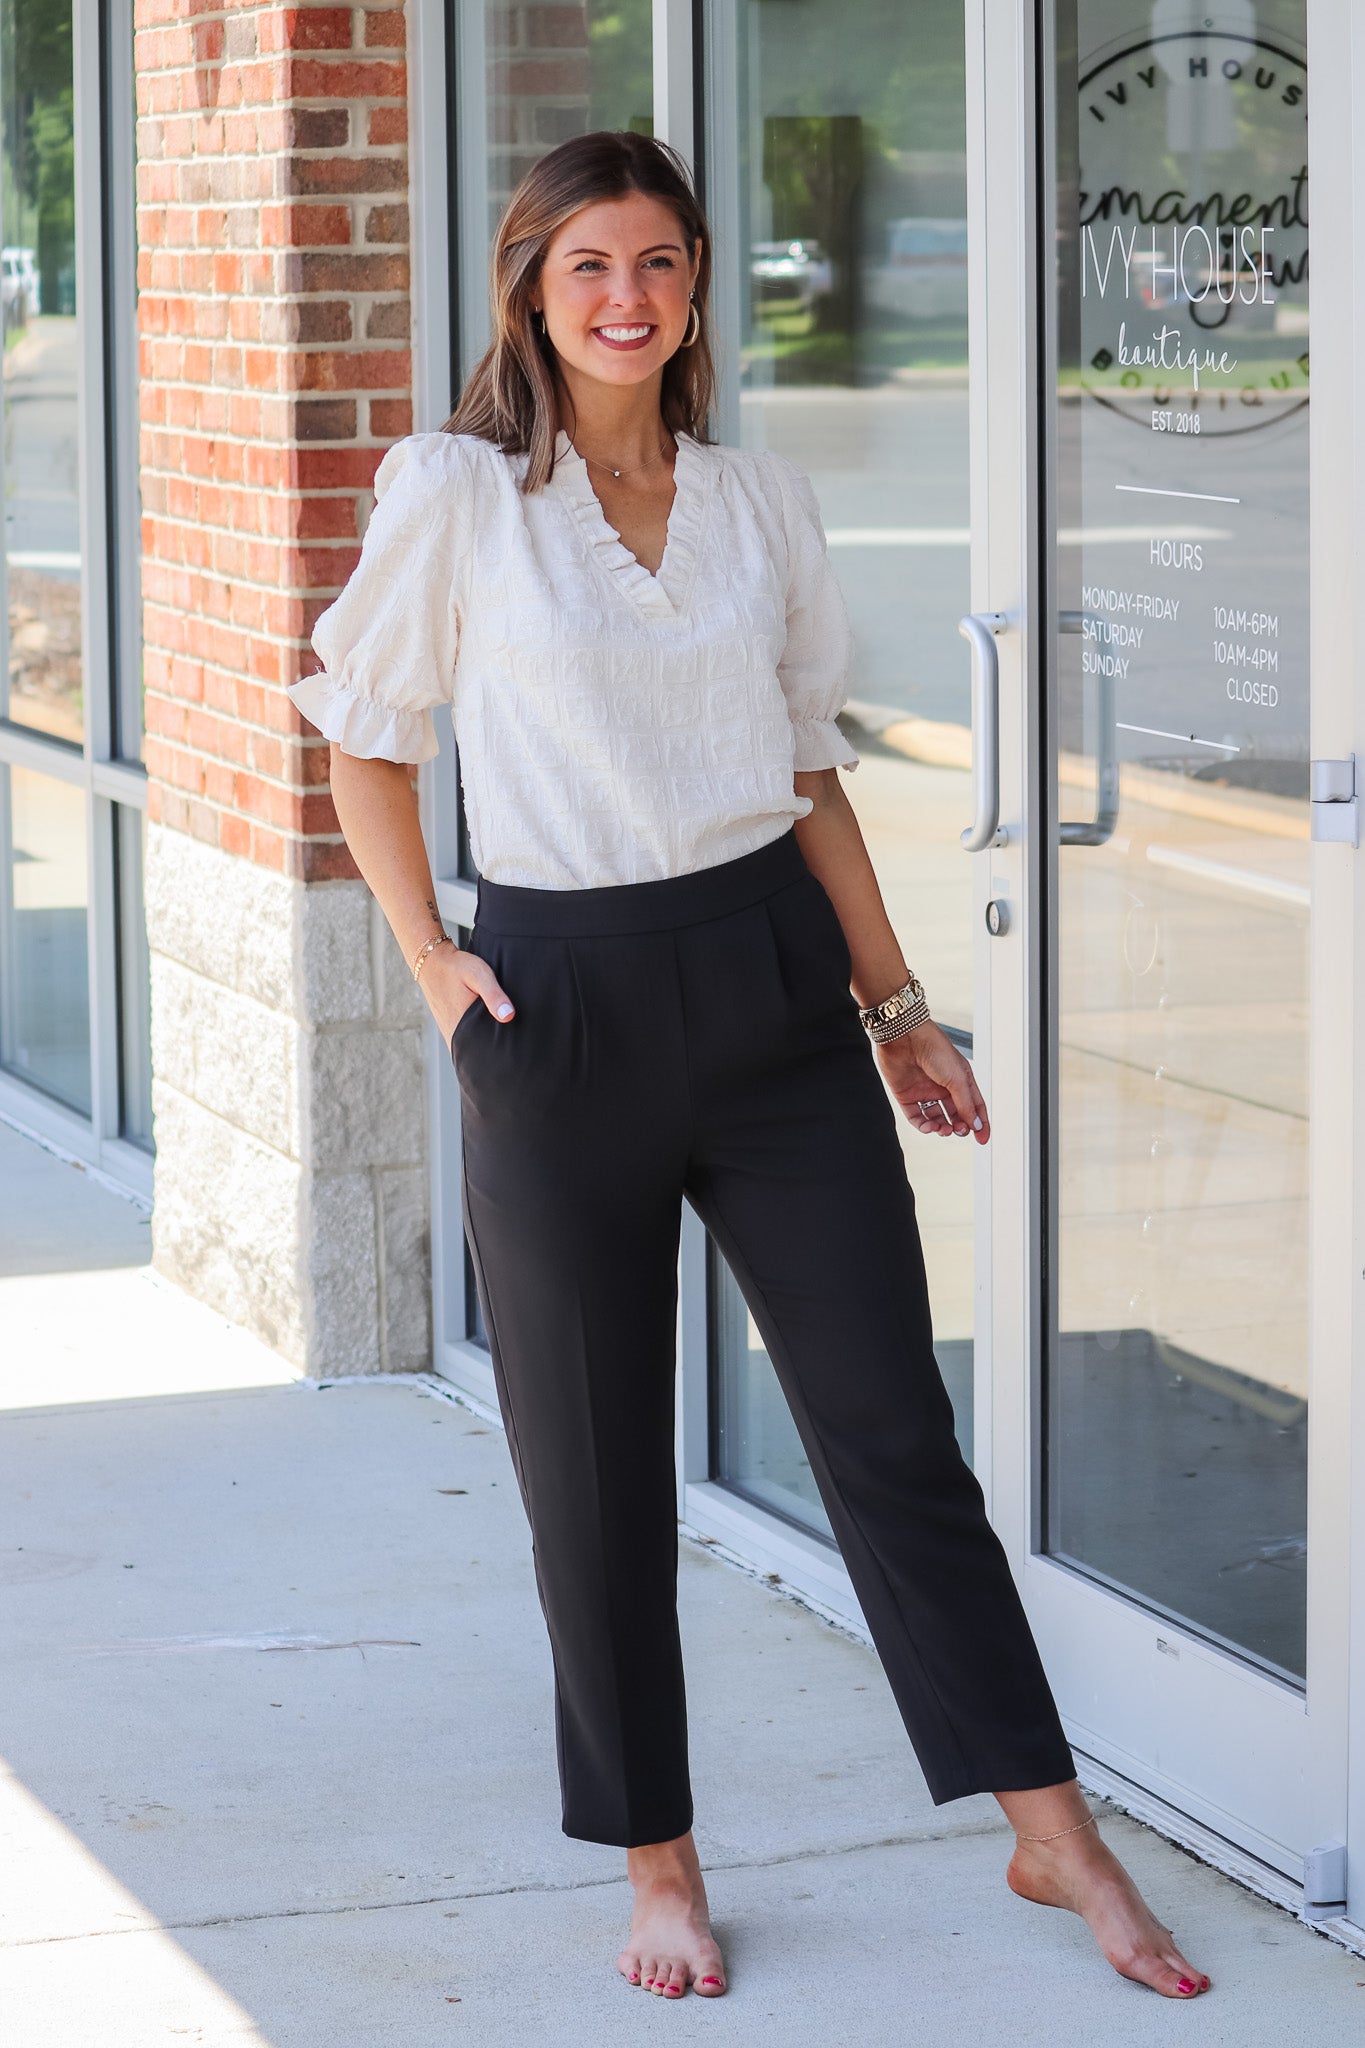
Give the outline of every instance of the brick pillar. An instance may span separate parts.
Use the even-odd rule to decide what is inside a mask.
[[[422,1037],[424,1007],[341,840],[327,787],[327,750],[284,693],[306,665],[311,625],[351,572],[383,449],[411,428],[404,14],[394,5],[253,4],[253,0],[136,0],[146,756],[151,783],[147,895],[152,964],[157,1266],[314,1373],[415,1369],[429,1365],[429,1271]]]

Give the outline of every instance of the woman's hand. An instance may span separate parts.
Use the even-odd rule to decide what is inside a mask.
[[[478,954],[456,948],[453,943],[439,945],[427,956],[419,984],[447,1046],[461,1018],[474,1001],[483,1001],[495,1018],[504,1022],[514,1017],[514,1007],[488,964]]]
[[[449,1048],[456,1026],[473,1001],[482,1000],[500,1022],[512,1018],[514,1008],[490,967],[476,954],[456,948],[453,941],[422,949],[440,934],[442,926],[409,766],[384,759],[351,756],[333,741],[330,752],[331,794],[347,847],[383,911],[405,960],[412,964],[421,955],[420,988]]]
[[[926,1134],[974,1135],[978,1144],[988,1143],[990,1131],[986,1108],[969,1063],[937,1024],[929,1020],[901,1037],[874,1045],[878,1062],[895,1099],[914,1128]]]
[[[905,960],[885,908],[857,819],[840,784],[839,769],[799,772],[794,779],[797,795],[811,799],[812,809],[793,826],[803,857],[831,900],[848,946],[852,968],[851,989],[860,1006],[876,1004],[907,981]],[[894,1097],[915,1129],[927,1134],[974,1135],[981,1145],[989,1139],[989,1119],[969,1065],[938,1026],[929,1021],[901,1037],[875,1045],[878,1063]]]

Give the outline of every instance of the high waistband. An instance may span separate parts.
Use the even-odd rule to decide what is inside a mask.
[[[496,883],[481,877],[477,887],[476,928],[498,936],[571,936],[618,935],[675,929],[728,914],[758,902],[810,873],[792,827],[788,827],[780,837],[752,852],[700,870],[644,882],[616,884],[584,889],[554,890]]]

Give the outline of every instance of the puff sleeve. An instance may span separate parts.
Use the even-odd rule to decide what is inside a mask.
[[[454,436],[430,432],[398,441],[384,456],[375,475],[375,502],[358,562],[343,591],[316,621],[311,642],[323,668],[288,687],[288,694],[307,718],[348,754],[415,764],[434,757],[440,749],[430,710],[452,700],[458,640],[462,558],[473,529],[472,464]]]
[[[826,550],[826,542],[815,493],[808,477],[785,458],[769,455],[777,472],[787,549],[786,642],[777,670],[794,728],[794,772],[814,771],[837,766],[852,771],[860,764],[858,755],[834,720],[848,698],[854,655],[853,635],[845,603]]]

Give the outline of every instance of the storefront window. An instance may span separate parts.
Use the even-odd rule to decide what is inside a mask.
[[[5,525],[0,558],[0,788],[0,1099],[100,1160],[121,1171],[131,1166],[121,1141],[151,1147],[148,969],[141,877],[146,779],[136,759],[141,740],[138,441],[132,0],[102,0],[100,7],[0,0],[0,325],[3,329],[0,473]],[[81,1131],[57,1104],[85,1120]]]
[[[5,841],[7,886],[0,907],[0,1064],[72,1108],[88,1114],[91,1106],[88,959],[88,896],[85,798],[79,787],[15,766],[2,772],[8,820]]]
[[[862,761],[843,786],[857,813],[907,960],[924,981],[937,1017],[971,1043],[971,866],[957,840],[971,816],[969,669],[956,623],[969,604],[965,69],[962,6],[944,0],[908,8],[894,0],[712,0],[709,41],[707,190],[718,232],[717,314],[721,360],[732,376],[721,426],[727,437],[782,451],[811,475],[857,637],[857,671],[844,726]],[[717,1475],[757,1500],[827,1532],[807,1462],[765,1354],[732,1278],[714,1259],[713,1338],[718,1351]],[[925,1241],[939,1357],[970,1456],[973,1321],[972,1147],[917,1139],[898,1116]]]
[[[3,475],[8,634],[4,711],[11,719],[80,746],[84,735],[81,621],[78,388],[80,348],[76,295],[72,40],[71,8],[35,5],[35,0],[3,0],[0,11],[0,311],[3,322]]]

